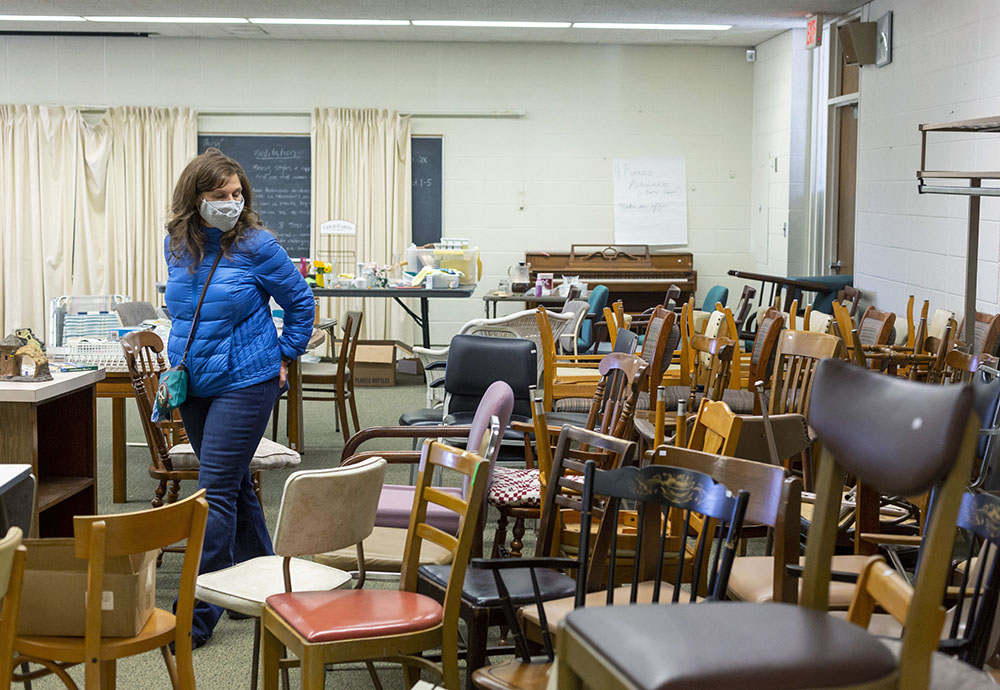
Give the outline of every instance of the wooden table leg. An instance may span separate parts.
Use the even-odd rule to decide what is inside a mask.
[[[287,376],[288,380],[286,429],[290,448],[300,453],[304,453],[302,417],[303,413],[301,387],[301,369],[300,362],[296,359],[289,364]]]
[[[115,397],[111,399],[112,407],[112,439],[113,481],[113,503],[127,503],[126,448],[125,417],[125,397]]]

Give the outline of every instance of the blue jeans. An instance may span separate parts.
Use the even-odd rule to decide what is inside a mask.
[[[249,467],[258,444],[263,435],[279,392],[278,379],[271,380],[204,399],[190,396],[179,408],[188,437],[199,460],[199,489],[206,488],[209,509],[199,573],[216,571],[262,555],[273,555],[273,549],[262,510],[253,489]],[[210,636],[223,611],[221,607],[197,601],[192,628],[192,643],[202,645]]]

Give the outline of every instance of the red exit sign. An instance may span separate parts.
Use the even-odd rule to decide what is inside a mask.
[[[806,34],[806,49],[812,49],[821,45],[822,41],[822,15],[816,14],[807,19]]]

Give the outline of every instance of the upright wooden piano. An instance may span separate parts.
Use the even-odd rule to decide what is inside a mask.
[[[591,287],[602,283],[611,291],[609,301],[621,299],[627,312],[640,312],[663,301],[666,291],[672,283],[681,289],[681,301],[686,301],[696,290],[697,274],[693,267],[693,254],[686,252],[652,254],[648,245],[596,245],[574,244],[568,253],[526,252],[526,260],[529,266],[532,284],[539,273],[554,273],[557,281],[563,275],[577,275]]]

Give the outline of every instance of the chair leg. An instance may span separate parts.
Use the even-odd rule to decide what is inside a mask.
[[[171,684],[172,690],[179,690],[179,682],[176,665],[175,666],[174,657],[167,645],[160,648]]]
[[[492,558],[500,557],[501,551],[506,545],[506,533],[508,522],[508,515],[501,509],[499,513],[491,554]]]
[[[518,558],[522,557],[523,541],[523,537],[525,533],[525,520],[521,517],[516,517],[512,531],[512,538],[510,551],[511,557]]]
[[[353,382],[349,386],[349,402],[351,410],[351,414],[354,426],[355,433],[361,430],[356,404]]]
[[[167,503],[170,504],[174,503],[179,499],[180,480],[173,480],[170,484],[170,488],[167,497]]]
[[[278,685],[280,661],[282,656],[282,646],[276,637],[271,634],[266,630],[262,629],[262,643],[263,649],[262,664],[263,690],[278,690]],[[261,621],[261,629],[263,626],[263,621]]]
[[[365,663],[369,673],[371,679],[376,690],[384,690],[379,677],[372,661],[366,661]]]
[[[486,648],[488,643],[488,613],[474,612],[470,618],[466,620],[468,627],[468,638],[466,648],[466,688],[474,688],[472,677],[473,672],[487,664]]]
[[[163,499],[167,490],[167,482],[165,479],[160,481],[154,493],[154,498],[151,502],[152,508],[157,508],[162,506],[164,502]]]
[[[402,669],[405,688],[411,688],[420,681],[420,667],[416,665],[404,663]]]
[[[446,627],[443,632],[442,647],[442,655],[441,662],[443,682],[442,683],[447,690],[461,690],[460,676],[458,665],[458,636],[457,625],[450,628]]]
[[[345,396],[344,392],[338,392],[336,400],[336,405],[339,417],[343,436],[345,444],[350,440],[350,431],[348,421]]]
[[[264,508],[262,490],[262,479],[260,470],[251,474],[251,477],[255,495],[262,509]]]
[[[300,670],[301,678],[301,686],[302,690],[323,690],[325,678],[325,666],[321,655],[306,648],[303,653]]]
[[[256,622],[254,630],[253,649],[253,654],[251,676],[251,690],[257,690],[258,684],[260,660],[261,631],[264,622],[259,617]]]
[[[272,419],[271,440],[277,442],[277,437],[279,416],[281,396],[279,396],[275,401],[272,413]]]
[[[288,666],[281,665],[280,668],[281,674],[282,690],[290,690],[290,680]],[[287,657],[287,650],[284,645],[280,645],[280,660],[285,660]]]

